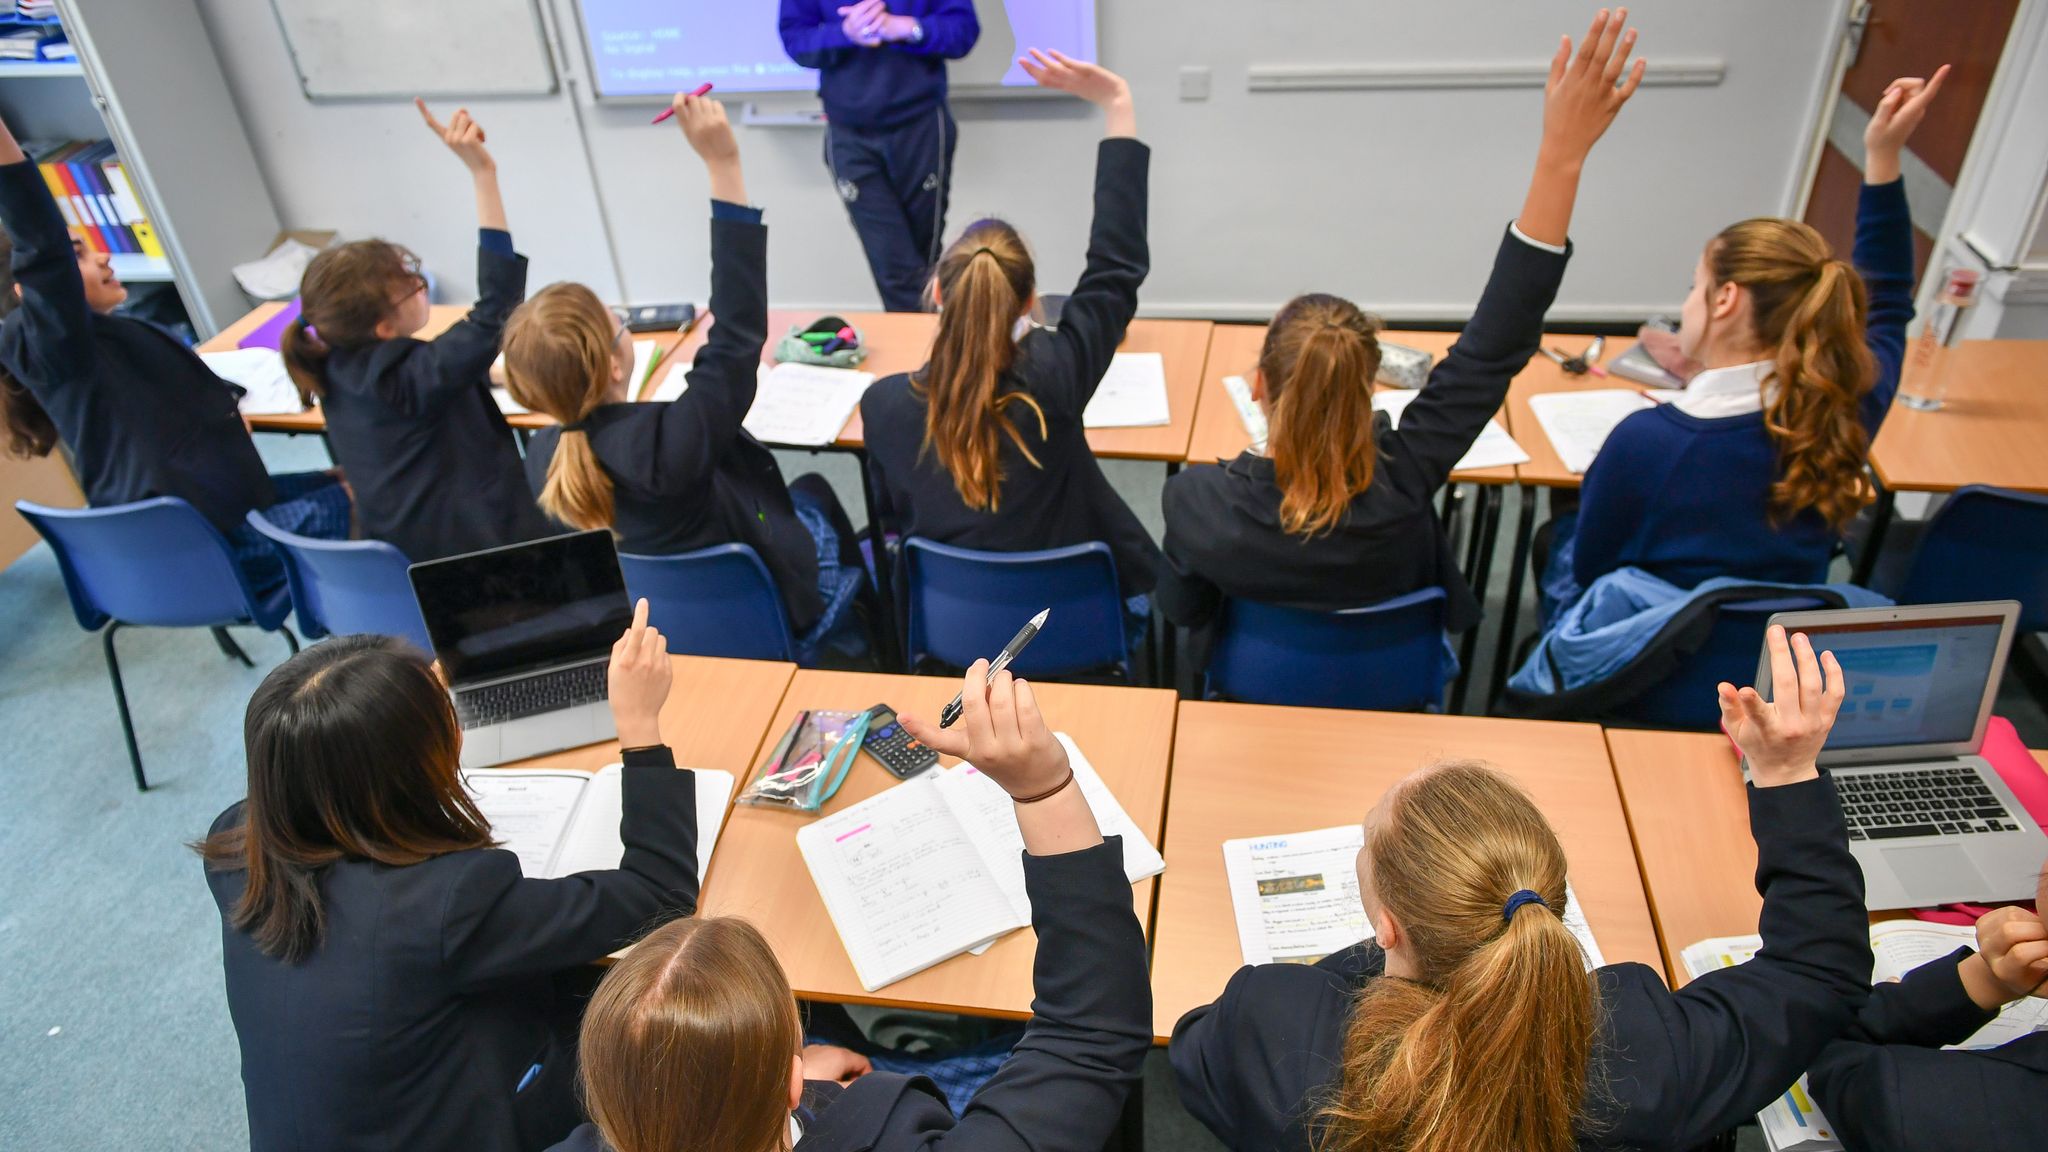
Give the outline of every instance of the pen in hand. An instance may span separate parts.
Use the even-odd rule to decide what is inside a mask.
[[[991,682],[995,675],[1009,666],[1040,630],[1050,614],[1048,610],[1043,610],[1026,623],[990,664],[986,679]],[[959,719],[963,709],[963,695],[957,694],[940,713],[939,728],[948,728]]]

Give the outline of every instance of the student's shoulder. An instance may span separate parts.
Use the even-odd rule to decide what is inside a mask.
[[[862,417],[864,439],[870,442],[898,438],[906,432],[913,432],[921,438],[923,431],[925,404],[915,387],[910,373],[897,373],[877,379],[863,394],[859,404]]]
[[[209,827],[209,835],[216,835],[242,825],[246,818],[246,799],[236,801],[218,815]]]
[[[545,1152],[610,1152],[609,1146],[605,1143],[595,1124],[586,1122],[580,1125],[569,1134],[567,1138],[549,1147]]]
[[[922,1146],[928,1137],[951,1130],[957,1121],[942,1094],[927,1077],[872,1071],[844,1088],[806,1127],[798,1146],[799,1152],[826,1152],[833,1149],[904,1148]]]

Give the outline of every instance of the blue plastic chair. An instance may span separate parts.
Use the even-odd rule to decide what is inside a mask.
[[[377,541],[338,541],[318,539],[286,531],[269,521],[259,509],[246,514],[249,525],[273,543],[281,556],[301,635],[316,640],[329,635],[378,634],[405,638],[425,652],[434,651],[408,576],[409,559],[391,544]]]
[[[978,659],[993,658],[1025,622],[1045,608],[1052,613],[1045,629],[1010,666],[1020,676],[1044,678],[1113,668],[1128,679],[1131,669],[1115,562],[1106,543],[1093,542],[1056,549],[1014,553],[975,551],[911,536],[902,542],[907,630],[906,655],[913,671],[925,659],[964,669]]]
[[[1448,596],[1442,588],[1430,588],[1365,607],[1327,613],[1234,599],[1226,600],[1205,676],[1205,696],[1256,703],[1407,712],[1441,707],[1452,661],[1445,643],[1444,615]]]
[[[1721,726],[1716,687],[1722,681],[1742,686],[1754,682],[1769,620],[1772,614],[1840,607],[1839,602],[1804,596],[1784,596],[1728,603],[1719,605],[1712,628],[1701,647],[1680,661],[1672,673],[1629,700],[1614,707],[1605,719],[1635,726],[1715,731]]]
[[[292,606],[287,585],[260,596],[248,584],[225,538],[183,499],[163,497],[127,504],[93,509],[59,509],[19,500],[15,506],[46,540],[57,558],[77,621],[88,631],[99,631],[138,790],[148,787],[120,672],[114,636],[121,626],[207,627],[227,655],[249,662],[223,629],[230,625],[249,625],[282,634],[294,654],[299,649],[295,635],[283,624]]]
[[[649,600],[649,620],[668,640],[670,652],[708,656],[801,662],[777,585],[756,552],[746,544],[730,543],[672,556],[620,554],[619,560],[630,598]]]
[[[2048,497],[1977,485],[1957,489],[1919,532],[1918,546],[1896,576],[1882,560],[1872,586],[1902,604],[1953,603],[2011,599],[2021,603],[2019,629],[2023,632],[2048,631]]]

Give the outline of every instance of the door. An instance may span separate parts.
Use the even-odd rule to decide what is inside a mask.
[[[1852,249],[1855,212],[1863,169],[1862,135],[1871,113],[1891,79],[1903,76],[1930,76],[1943,62],[1954,66],[1942,92],[1901,159],[1915,229],[1916,283],[1925,270],[1972,139],[2020,0],[1870,0],[1854,4],[1845,51],[1848,55],[1803,216],[1846,258]]]

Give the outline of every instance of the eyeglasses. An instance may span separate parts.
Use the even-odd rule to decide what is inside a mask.
[[[630,315],[627,309],[617,306],[608,306],[608,310],[618,323],[612,338],[615,345],[629,332],[630,322]]]
[[[414,255],[407,255],[401,262],[401,282],[409,285],[390,302],[394,308],[411,297],[427,290],[428,282],[422,271],[421,259]]]

